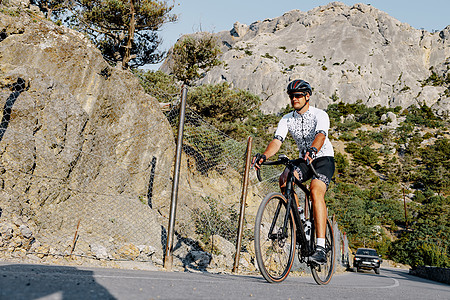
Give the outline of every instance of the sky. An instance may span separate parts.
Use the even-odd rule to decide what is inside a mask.
[[[216,33],[225,30],[231,30],[236,21],[249,25],[254,22],[265,19],[278,17],[291,10],[296,9],[306,12],[316,7],[330,3],[331,1],[309,0],[174,0],[175,4],[172,13],[178,15],[179,19],[176,23],[165,24],[160,32],[160,37],[164,40],[159,50],[167,50],[184,34],[188,34],[200,31],[206,31]],[[366,2],[360,1],[342,1],[345,4],[351,6],[357,3],[371,4],[375,8],[382,10],[403,23],[407,23],[417,29],[424,29],[428,31],[441,30],[450,24],[450,0],[429,0],[425,1],[411,0],[374,0]],[[150,69],[158,69],[161,64],[150,66]],[[172,4],[173,0],[166,0],[168,4]]]

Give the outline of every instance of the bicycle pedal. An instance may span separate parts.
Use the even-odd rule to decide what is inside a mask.
[[[308,260],[307,263],[307,265],[311,268],[316,268],[316,269],[320,268],[320,265],[312,261]]]

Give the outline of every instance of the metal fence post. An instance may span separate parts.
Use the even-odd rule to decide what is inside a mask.
[[[153,194],[153,189],[155,173],[156,163],[157,159],[154,155],[151,162],[151,170],[148,188],[147,195],[147,202],[150,208],[153,208],[152,200]]]
[[[248,188],[249,175],[249,171],[251,163],[252,141],[252,137],[249,137],[248,140],[246,155],[246,161],[243,182],[241,201],[240,213],[238,229],[238,234],[236,244],[236,249],[234,265],[232,271],[233,273],[237,272],[239,264],[242,236],[243,228],[244,224],[245,210]]]
[[[185,114],[186,103],[187,93],[187,86],[183,84],[181,101],[180,105],[179,124],[177,139],[176,151],[175,166],[173,180],[171,203],[168,229],[166,246],[164,260],[164,267],[167,270],[171,270],[173,262],[173,241],[176,210],[178,190],[178,186],[180,173],[179,173],[181,161],[182,146]]]

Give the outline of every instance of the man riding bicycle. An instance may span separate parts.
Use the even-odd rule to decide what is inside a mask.
[[[326,263],[325,242],[327,211],[324,197],[335,170],[334,157],[334,153],[332,145],[328,138],[328,132],[330,125],[328,114],[323,110],[310,106],[309,102],[312,91],[310,84],[303,80],[296,79],[289,83],[287,87],[287,91],[294,111],[283,116],[279,123],[273,139],[268,145],[263,154],[257,154],[253,159],[254,166],[259,169],[261,165],[264,161],[277,153],[286,137],[288,131],[294,139],[298,147],[301,157],[303,157],[307,163],[312,163],[317,172],[319,177],[314,176],[308,167],[303,164],[297,165],[293,175],[302,182],[312,178],[310,186],[317,240],[315,252],[309,259],[318,264]],[[288,171],[286,168],[279,178],[280,188],[284,194],[286,183]]]

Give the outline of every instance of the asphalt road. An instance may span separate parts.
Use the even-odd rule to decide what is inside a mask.
[[[0,262],[0,299],[138,299],[315,299],[409,299],[450,299],[450,286],[409,275],[407,270],[381,268],[381,274],[377,275],[372,272],[367,272],[336,274],[328,286],[318,286],[311,277],[289,277],[281,284],[269,284],[260,276],[251,276],[220,274],[132,270],[116,269],[14,264]]]

